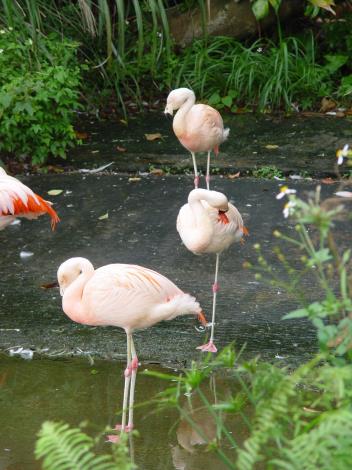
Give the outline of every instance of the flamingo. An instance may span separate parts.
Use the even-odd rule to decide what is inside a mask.
[[[194,167],[194,182],[195,188],[198,188],[199,180],[195,155],[196,152],[208,152],[207,162],[206,181],[207,188],[209,191],[210,177],[210,157],[212,149],[217,157],[219,151],[219,147],[227,138],[229,134],[229,128],[224,129],[222,117],[218,111],[208,105],[202,104],[195,104],[195,95],[192,90],[185,88],[179,88],[170,92],[167,98],[167,102],[164,113],[172,116],[174,111],[178,110],[173,120],[173,129],[181,144],[191,153]]]
[[[181,207],[177,220],[177,229],[183,242],[188,249],[195,254],[212,253],[216,253],[215,275],[214,282],[212,286],[213,298],[213,303],[211,329],[211,335],[208,343],[197,348],[203,351],[218,352],[214,342],[214,333],[216,306],[216,299],[219,288],[218,280],[219,260],[220,254],[232,244],[241,240],[244,234],[248,233],[247,229],[244,227],[242,218],[235,206],[228,202],[227,198],[223,193],[202,189],[194,189],[189,194],[188,199],[188,203]]]
[[[132,334],[136,329],[149,327],[162,320],[171,320],[180,315],[187,314],[195,314],[205,326],[206,321],[199,304],[195,298],[179,289],[175,284],[162,275],[150,269],[135,265],[123,264],[109,264],[95,270],[90,261],[81,257],[69,258],[59,266],[57,277],[62,297],[62,309],[71,320],[83,324],[95,326],[117,326],[125,330],[127,337],[127,366],[124,373],[125,377],[123,402],[121,432],[133,429],[133,415],[134,393],[138,360]],[[129,409],[128,424],[126,427],[128,396],[129,394]]]
[[[52,207],[52,203],[46,201],[36,194],[28,187],[15,178],[8,175],[4,169],[0,167],[0,230],[1,230],[14,221],[18,217],[24,217],[28,219],[35,219],[47,212],[51,218],[51,226],[53,230],[60,219],[55,211]]]

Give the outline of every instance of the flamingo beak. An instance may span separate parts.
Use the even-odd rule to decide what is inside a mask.
[[[226,214],[227,211],[225,211],[219,210],[218,213],[218,218],[219,222],[223,223],[224,224],[228,224],[229,222],[229,220]]]
[[[198,315],[198,320],[204,327],[207,326],[208,323],[202,310]]]
[[[164,113],[167,118],[172,118],[173,114],[173,110],[172,107],[167,105],[165,108]]]

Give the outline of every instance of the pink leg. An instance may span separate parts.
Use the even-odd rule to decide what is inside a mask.
[[[216,305],[216,301],[217,293],[219,290],[219,285],[217,281],[218,280],[219,258],[219,254],[216,255],[216,259],[215,276],[214,283],[212,287],[213,295],[213,310],[212,314],[211,333],[210,339],[208,343],[197,347],[197,349],[199,349],[203,352],[211,352],[216,353],[217,349],[214,343],[214,331],[215,323]]]
[[[208,151],[207,164],[206,181],[207,190],[211,189],[210,188],[210,151]]]
[[[196,189],[198,188],[199,182],[199,178],[198,174],[196,161],[195,156],[196,155],[192,152],[191,151],[193,164],[194,168],[194,184]]]
[[[132,373],[130,390],[129,405],[129,412],[128,429],[131,430],[133,429],[133,413],[135,388],[137,371],[138,367],[138,360],[133,340],[132,336],[131,338],[131,350],[132,358],[131,365]]]
[[[128,398],[129,393],[130,383],[132,372],[131,349],[132,335],[129,333],[127,333],[127,366],[124,373],[125,379],[122,414],[122,422],[120,430],[122,432],[126,431],[126,420],[127,416]]]

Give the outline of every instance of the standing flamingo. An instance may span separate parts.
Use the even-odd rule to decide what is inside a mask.
[[[8,175],[4,169],[0,167],[0,230],[1,230],[14,221],[18,217],[24,217],[28,219],[35,219],[47,212],[51,218],[51,226],[54,230],[56,223],[60,220],[57,214],[51,206],[51,203],[42,199],[39,195],[35,194],[32,190],[17,179]]]
[[[121,431],[127,431],[133,428],[133,415],[134,393],[138,361],[132,335],[136,329],[149,327],[162,320],[171,320],[180,315],[187,314],[195,314],[205,326],[206,320],[196,299],[182,291],[168,279],[155,271],[135,265],[123,264],[110,264],[95,270],[90,261],[84,258],[77,257],[66,260],[59,268],[57,275],[62,301],[62,309],[73,321],[87,325],[116,326],[123,328],[127,336],[127,367],[125,371],[125,380]],[[128,426],[126,426],[127,405],[129,393],[129,409]]]
[[[195,104],[195,95],[192,90],[185,88],[180,88],[172,91],[168,94],[166,107],[164,112],[172,116],[174,111],[178,110],[173,120],[173,129],[181,144],[191,153],[194,167],[194,180],[195,188],[198,188],[199,180],[195,155],[196,152],[208,152],[206,179],[207,189],[209,189],[210,177],[210,154],[212,149],[217,156],[220,144],[226,140],[229,134],[229,128],[224,129],[222,117],[218,111],[208,105],[202,104]]]
[[[220,254],[232,244],[241,240],[242,236],[248,233],[246,228],[244,227],[242,218],[238,210],[230,203],[225,195],[219,192],[202,189],[194,189],[189,194],[188,199],[188,203],[181,207],[177,220],[177,229],[183,242],[188,249],[195,254],[212,253],[216,253],[215,279],[212,287],[213,295],[213,305],[210,342],[197,348],[203,351],[217,352],[217,348],[214,344],[214,334],[216,303],[216,298],[219,287],[218,281],[219,259]]]

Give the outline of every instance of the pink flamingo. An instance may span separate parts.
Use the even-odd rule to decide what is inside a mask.
[[[127,366],[125,370],[125,378],[123,404],[121,431],[130,431],[133,427],[133,415],[134,393],[138,360],[132,336],[133,330],[149,327],[162,320],[171,320],[180,315],[187,314],[195,314],[205,326],[206,321],[203,313],[196,299],[180,290],[177,286],[168,279],[155,271],[135,265],[123,264],[112,264],[104,266],[95,270],[90,261],[84,258],[77,257],[69,259],[59,266],[57,275],[62,301],[62,309],[70,319],[79,323],[96,326],[117,326],[125,330],[127,337]],[[126,423],[129,394],[129,407],[128,426]]]
[[[217,352],[217,348],[214,344],[214,334],[216,303],[216,298],[219,287],[218,281],[219,259],[220,254],[232,244],[241,240],[244,234],[248,233],[247,229],[244,227],[242,218],[235,206],[230,203],[225,195],[219,192],[202,189],[194,189],[189,194],[188,199],[188,203],[181,207],[177,220],[177,229],[183,242],[188,249],[195,254],[212,253],[216,253],[215,279],[212,287],[213,295],[213,304],[210,341],[207,344],[197,347],[203,351]]]
[[[35,219],[47,212],[51,218],[51,226],[54,230],[56,223],[60,220],[57,214],[51,206],[51,203],[42,199],[39,195],[35,194],[32,190],[17,179],[8,175],[3,168],[0,168],[0,230],[1,230],[14,221],[18,217],[24,217],[28,219]]]
[[[174,111],[178,110],[173,120],[173,129],[181,144],[191,153],[194,167],[194,180],[195,188],[198,188],[199,180],[195,155],[196,152],[208,152],[206,178],[207,189],[209,189],[210,175],[210,154],[212,149],[217,156],[220,144],[226,140],[229,134],[229,128],[224,129],[222,117],[218,111],[208,105],[202,104],[195,104],[195,95],[192,90],[185,88],[180,88],[171,91],[167,98],[167,104],[164,112],[172,116]]]

